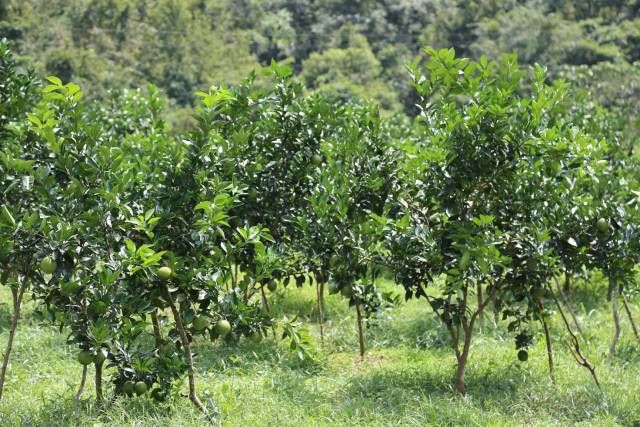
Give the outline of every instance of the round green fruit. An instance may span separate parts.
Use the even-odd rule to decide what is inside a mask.
[[[159,268],[157,273],[159,279],[164,281],[169,280],[172,274],[173,273],[171,268],[166,266],[162,266],[164,267]]]
[[[277,282],[274,280],[270,280],[267,285],[268,290],[272,292],[276,291],[276,290],[278,286]]]
[[[133,394],[135,390],[135,386],[133,382],[131,381],[127,381],[123,384],[122,389],[123,393],[124,393],[129,396],[133,395]]]
[[[535,273],[537,270],[538,265],[537,264],[537,260],[534,258],[528,258],[526,264],[527,271],[530,273]]]
[[[609,222],[604,218],[599,218],[597,222],[597,228],[598,232],[603,233],[607,233],[605,232],[609,231]]]
[[[340,291],[342,296],[346,298],[351,298],[353,295],[353,289],[351,285],[345,285],[347,286],[342,287]]]
[[[533,290],[532,294],[535,299],[539,300],[544,298],[546,294],[546,292],[545,288],[539,287],[538,287]]]
[[[52,274],[56,271],[57,267],[57,264],[55,260],[51,257],[47,256],[47,257],[43,258],[40,263],[40,269],[46,274]]]
[[[231,325],[227,320],[223,319],[222,319],[216,323],[215,328],[215,332],[220,336],[225,336],[231,332]]]
[[[194,329],[198,331],[202,331],[203,330],[209,326],[209,322],[208,319],[202,316],[197,316],[193,321],[192,325]]]
[[[77,355],[77,358],[78,362],[84,366],[86,366],[94,362],[94,356],[91,352],[84,350]]]
[[[336,282],[332,281],[329,284],[328,288],[329,294],[336,294],[340,292],[340,288],[338,284]]]
[[[102,316],[107,313],[108,309],[108,304],[103,301],[97,301],[95,302],[90,304],[88,308],[88,310],[89,314],[95,317],[99,317]]]
[[[525,350],[520,350],[517,355],[518,359],[522,362],[526,362],[528,359],[528,352]]]
[[[252,332],[248,337],[253,343],[257,343],[261,342],[262,338],[262,334],[258,332]]]
[[[322,156],[321,156],[318,154],[314,154],[312,157],[312,163],[317,166],[321,165],[322,163]]]
[[[151,392],[151,396],[154,400],[158,401],[162,401],[166,400],[167,395],[165,391],[160,388],[154,388]]]
[[[135,383],[134,390],[137,396],[138,395],[139,396],[147,392],[147,387],[146,383],[142,381],[139,381]]]
[[[101,350],[99,350],[94,357],[94,362],[98,364],[99,364],[103,363],[106,359],[106,357],[103,351]]]

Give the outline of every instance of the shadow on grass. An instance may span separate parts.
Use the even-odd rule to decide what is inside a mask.
[[[384,320],[377,322],[367,329],[367,333],[375,346],[386,348],[396,348],[401,345],[413,348],[426,350],[429,349],[451,348],[450,338],[439,319],[437,319],[433,313],[426,312],[424,316],[419,318],[402,319]]]
[[[314,375],[325,369],[321,354],[316,356],[319,358],[301,360],[296,354],[280,347],[271,339],[267,339],[259,344],[243,342],[235,344],[213,344],[200,341],[194,349],[198,355],[195,360],[196,370],[202,372],[206,371],[221,373],[228,369],[236,369],[246,372],[270,367],[274,369],[286,368],[302,372],[308,375]]]
[[[190,405],[187,399],[177,397],[172,401],[160,405],[149,398],[135,398],[131,399],[121,398],[107,401],[103,410],[91,399],[77,401],[65,396],[46,396],[36,410],[28,405],[19,406],[25,411],[7,411],[10,413],[0,413],[0,425],[9,426],[39,427],[93,425],[133,425],[137,425],[135,421],[144,419],[147,425],[161,425],[169,422],[175,407],[170,404]],[[183,400],[179,404],[177,399]]]

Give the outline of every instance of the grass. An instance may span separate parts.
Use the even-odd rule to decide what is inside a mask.
[[[422,301],[412,301],[388,312],[367,330],[368,351],[364,362],[359,361],[355,314],[340,297],[330,296],[326,300],[327,337],[324,349],[317,340],[317,355],[313,361],[300,361],[272,338],[255,345],[244,339],[235,347],[200,340],[196,342],[199,393],[222,425],[235,426],[360,426],[490,425],[494,426],[535,425],[615,425],[640,426],[640,347],[624,318],[624,333],[613,363],[605,362],[612,330],[611,315],[603,298],[594,297],[595,291],[603,296],[603,288],[580,289],[574,294],[577,310],[590,338],[590,345],[585,351],[590,361],[596,365],[603,392],[599,391],[586,370],[576,364],[562,343],[564,333],[557,315],[551,322],[556,354],[557,384],[549,382],[544,344],[541,339],[532,350],[528,363],[517,362],[513,339],[502,323],[495,327],[489,314],[475,339],[467,374],[467,396],[459,396],[452,389],[454,359],[447,334]],[[179,395],[187,390],[186,381],[167,402],[157,404],[147,397],[114,400],[102,410],[94,405],[90,383],[81,402],[72,401],[82,371],[74,358],[76,351],[65,344],[66,334],[39,323],[33,317],[33,307],[27,304],[19,330],[3,399],[0,403],[0,426],[201,426],[206,422],[187,399]],[[317,338],[316,309],[313,290],[306,287],[301,289],[280,289],[269,297],[271,305],[278,313],[297,314]],[[6,341],[10,302],[8,293],[4,288],[0,294],[0,319],[2,346]],[[640,318],[639,306],[633,307]]]

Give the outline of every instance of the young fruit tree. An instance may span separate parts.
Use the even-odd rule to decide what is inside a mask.
[[[384,221],[388,246],[384,262],[394,267],[397,282],[405,288],[406,297],[424,297],[449,332],[457,364],[455,379],[456,391],[465,393],[465,374],[477,323],[489,305],[511,320],[509,327],[515,333],[519,360],[525,360],[532,336],[528,323],[530,319],[544,320],[544,311],[540,302],[555,262],[550,246],[550,236],[546,221],[547,204],[545,191],[552,190],[562,162],[571,157],[571,146],[549,119],[562,96],[561,88],[546,86],[544,70],[538,67],[530,73],[519,67],[514,56],[506,56],[496,63],[483,58],[478,62],[456,57],[454,51],[427,49],[426,73],[416,65],[412,69],[415,85],[421,100],[419,121],[422,125],[413,136],[398,143],[404,152],[405,163],[401,170],[401,194],[397,200],[398,219]]]

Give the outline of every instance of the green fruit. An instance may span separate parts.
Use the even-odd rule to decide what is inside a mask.
[[[340,288],[338,284],[337,283],[332,281],[331,283],[330,281],[328,288],[329,294],[336,294],[340,292]]]
[[[94,357],[94,363],[100,364],[104,362],[106,360],[106,356],[105,351],[104,352],[101,348],[96,354]]]
[[[135,383],[134,389],[135,393],[139,396],[147,392],[147,385],[143,381],[139,381]]]
[[[517,355],[518,359],[522,362],[526,362],[528,359],[528,352],[525,350],[520,350]]]
[[[526,262],[526,267],[528,272],[531,273],[535,273],[537,270],[537,260],[534,258],[528,258]]]
[[[77,359],[79,363],[85,366],[86,366],[94,362],[94,356],[91,352],[84,350],[77,355]]]
[[[194,319],[192,325],[194,330],[201,331],[203,330],[209,326],[209,322],[207,318],[202,316],[199,316]]]
[[[74,282],[66,282],[68,283],[63,283],[61,286],[62,292],[67,295],[71,295],[76,294],[80,291],[81,287],[80,283]]]
[[[535,299],[538,300],[543,299],[546,293],[546,292],[545,288],[539,287],[538,287],[534,289],[532,294]]]
[[[607,233],[605,232],[609,231],[609,223],[606,219],[602,218],[599,218],[597,222],[597,228],[598,232],[603,233]]]
[[[322,163],[322,157],[318,154],[314,154],[312,157],[312,163],[317,166],[321,165]]]
[[[46,257],[41,260],[40,265],[40,269],[46,274],[52,274],[56,271],[57,267],[57,263],[56,262],[53,258],[49,257]]]
[[[343,287],[342,287],[340,293],[341,291],[342,296],[346,298],[351,298],[353,295],[353,289],[351,285],[347,285]]]
[[[159,401],[165,401],[167,396],[165,391],[160,388],[154,388],[151,392],[151,396],[154,400]]]
[[[215,332],[220,336],[225,336],[231,332],[231,325],[227,320],[223,319],[222,319],[216,323],[215,328]]]
[[[261,342],[262,338],[262,334],[258,332],[252,332],[248,337],[252,342],[257,343]]]
[[[122,389],[123,393],[124,393],[129,396],[133,395],[133,394],[135,390],[135,386],[133,382],[131,381],[127,381],[123,384]]]
[[[277,282],[274,280],[270,280],[267,285],[268,290],[272,292],[276,291],[276,290],[278,286]]]
[[[159,279],[164,281],[169,280],[172,274],[173,273],[171,268],[166,266],[162,266],[164,267],[159,268],[157,274]]]
[[[90,304],[88,310],[89,314],[94,317],[98,317],[102,316],[107,313],[108,309],[108,305],[103,301],[97,301],[95,302]]]

